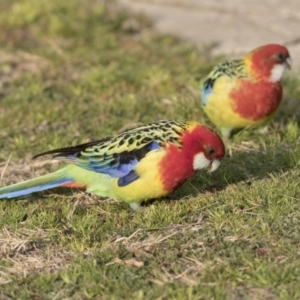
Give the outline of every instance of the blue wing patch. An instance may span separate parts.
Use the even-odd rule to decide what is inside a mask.
[[[127,186],[129,184],[133,182],[139,178],[139,177],[134,171],[130,171],[128,174],[118,179],[118,186],[121,187]]]
[[[201,89],[202,105],[205,106],[206,106],[208,98],[208,97],[212,92],[213,89],[212,86],[208,86],[205,88],[204,86],[202,90]]]
[[[120,187],[124,187],[138,179],[139,177],[135,172],[133,169],[138,162],[138,160],[137,159],[133,159],[129,164],[123,164],[119,165],[117,169],[124,171],[122,172],[126,172],[128,173],[124,176],[119,178],[118,182],[118,186]],[[147,148],[150,150],[148,152],[156,150],[160,148],[159,144],[157,142],[154,141],[150,144],[149,144]],[[114,177],[113,175],[110,176]]]
[[[151,151],[156,150],[160,148],[159,144],[157,142],[153,141],[149,146],[149,150]]]
[[[211,78],[207,78],[203,84],[201,88],[202,105],[204,106],[206,105],[208,100],[208,96],[212,93],[215,80],[216,79]]]
[[[130,152],[124,152],[119,154],[99,157],[95,155],[87,158],[81,162],[79,158],[77,161],[77,164],[82,167],[86,169],[105,174],[115,178],[121,178],[125,176],[130,174],[138,163],[148,152],[156,150],[160,148],[159,144],[155,140],[147,145],[140,149],[137,149]],[[74,156],[69,155],[69,157],[74,159]],[[124,179],[127,183],[126,178]]]
[[[130,160],[130,162],[126,164],[118,163],[113,166],[106,166],[106,168],[96,167],[93,168],[98,172],[103,173],[104,173],[112,177],[117,178],[121,178],[124,176],[128,175],[134,168],[138,162],[137,158],[136,159]]]

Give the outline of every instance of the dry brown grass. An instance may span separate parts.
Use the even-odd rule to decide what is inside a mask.
[[[68,267],[68,262],[74,257],[72,252],[62,248],[58,248],[57,245],[50,246],[48,242],[50,233],[45,230],[40,229],[30,230],[25,228],[14,230],[6,226],[0,232],[0,253],[1,261],[0,284],[4,284],[8,283],[12,280],[12,276],[16,276],[20,278],[24,278],[33,273],[51,273],[60,269]],[[3,264],[8,265],[3,268]]]

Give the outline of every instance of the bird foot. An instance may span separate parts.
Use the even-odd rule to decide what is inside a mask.
[[[231,135],[232,128],[220,128],[221,135],[223,139],[224,140],[228,140],[230,139]]]
[[[266,126],[259,128],[257,131],[258,133],[263,134],[267,134],[269,130],[268,126]]]
[[[132,202],[130,203],[129,204],[130,208],[134,210],[135,211],[142,211],[146,209],[144,208],[137,202]]]

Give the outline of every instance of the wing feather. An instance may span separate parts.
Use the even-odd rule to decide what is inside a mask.
[[[202,105],[204,106],[206,105],[208,100],[208,96],[213,92],[214,86],[217,80],[221,77],[235,78],[239,79],[244,78],[249,78],[249,74],[246,73],[244,60],[235,60],[231,61],[226,61],[220,64],[213,69],[204,81],[202,85],[201,84],[201,89]]]
[[[98,140],[74,146],[56,149],[48,151],[35,155],[34,158],[49,154],[56,154],[53,158],[71,162],[85,169],[107,174],[113,177],[122,177],[133,171],[136,165],[148,152],[160,150],[166,143],[172,143],[180,146],[180,136],[189,124],[176,121],[171,121],[160,121],[150,124],[127,130],[113,137],[108,137]]]

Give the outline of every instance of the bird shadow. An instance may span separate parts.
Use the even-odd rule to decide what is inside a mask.
[[[294,153],[293,152],[295,148],[288,142],[280,141],[271,145],[265,146],[264,139],[262,135],[258,138],[258,142],[252,143],[253,131],[249,131],[234,139],[234,142],[227,143],[227,153],[222,162],[220,167],[216,172],[209,174],[204,171],[200,171],[179,189],[166,197],[159,199],[165,201],[174,201],[179,200],[185,197],[196,196],[200,194],[212,193],[224,190],[230,185],[235,185],[241,183],[249,183],[249,189],[253,181],[272,177],[269,174],[275,175],[287,171],[296,165]],[[34,201],[44,199],[50,195],[48,193],[60,195],[60,197],[72,196],[76,192],[72,189],[65,189],[57,188],[47,192],[36,193],[30,196],[17,198],[16,200],[25,200]],[[154,199],[142,204],[146,206],[150,205],[158,199]],[[272,130],[276,130],[276,126]]]
[[[236,185],[240,183],[248,183],[250,189],[251,188],[252,182],[258,180],[262,180],[287,171],[296,165],[295,158],[292,147],[282,144],[272,147],[263,147],[258,145],[254,148],[248,146],[252,142],[246,142],[234,147],[238,148],[233,150],[231,156],[228,152],[224,158],[221,165],[217,171],[211,174],[201,171],[191,179],[180,189],[171,194],[169,199],[176,200],[182,199],[182,197],[191,196],[196,196],[200,194],[212,193],[226,189],[230,185]]]
[[[299,97],[300,87],[299,76],[288,76],[290,77],[284,79],[282,83],[284,88],[284,95],[283,100],[276,114],[275,118],[275,122],[286,124],[292,116],[297,122],[299,126],[300,124],[300,108],[299,104],[300,96]]]

